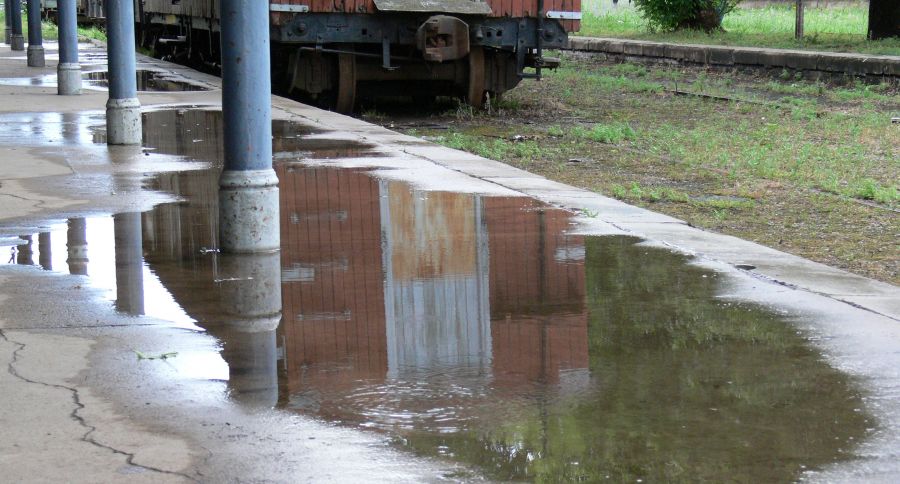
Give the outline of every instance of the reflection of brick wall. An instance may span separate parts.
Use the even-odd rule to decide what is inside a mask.
[[[276,168],[280,179],[283,294],[283,323],[280,330],[284,336],[288,371],[288,387],[291,392],[308,387],[332,387],[351,384],[358,379],[382,379],[387,369],[378,181],[364,174],[348,170],[312,169],[282,165]]]
[[[585,272],[583,262],[583,237],[565,235],[571,215],[564,211],[545,207],[537,201],[520,198],[485,198],[484,203],[490,250],[490,306],[491,310],[494,375],[498,382],[512,384],[541,379],[557,381],[559,370],[588,367],[587,333],[587,317],[585,305]]]
[[[558,382],[560,370],[583,368],[588,366],[588,347],[587,314],[583,313],[500,320],[492,320],[493,366],[495,382],[502,387],[532,381]]]

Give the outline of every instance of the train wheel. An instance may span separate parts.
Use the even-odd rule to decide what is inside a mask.
[[[336,105],[335,108],[337,112],[344,114],[352,113],[355,104],[357,83],[356,76],[356,63],[355,56],[351,54],[338,54],[338,85]]]
[[[469,56],[469,75],[466,102],[472,106],[478,108],[483,107],[485,98],[485,67],[484,52],[483,47],[472,47]]]

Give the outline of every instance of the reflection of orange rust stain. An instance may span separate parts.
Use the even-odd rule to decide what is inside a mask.
[[[477,246],[474,196],[445,192],[427,192],[409,191],[404,183],[394,182],[389,185],[389,204],[391,216],[392,262],[394,279],[400,280],[455,275],[474,274],[476,269],[476,254]]]

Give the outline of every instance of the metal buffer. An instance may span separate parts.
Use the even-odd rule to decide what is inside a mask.
[[[58,0],[59,56],[59,61],[57,69],[58,77],[58,95],[73,95],[80,94],[82,82],[81,73],[78,56],[77,23],[76,0]]]
[[[224,252],[239,253],[270,252],[279,251],[280,245],[278,179],[272,167],[271,90],[268,3],[251,0],[221,0],[222,88],[222,97],[224,133],[224,170],[220,179],[220,247]]]
[[[10,23],[12,31],[10,38],[10,42],[11,50],[16,51],[21,51],[25,50],[22,21],[21,8],[21,0],[7,0],[10,4]]]
[[[109,98],[106,106],[107,144],[114,145],[123,145],[140,144],[142,140],[141,106],[136,93],[136,65],[134,23],[134,6],[132,0],[112,0],[107,3],[107,20],[109,79]]]
[[[27,0],[28,41],[27,56],[27,65],[30,67],[45,67],[45,59],[44,48],[42,44],[41,13],[41,0]]]

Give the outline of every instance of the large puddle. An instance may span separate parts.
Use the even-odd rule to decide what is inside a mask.
[[[162,71],[148,70],[136,70],[136,87],[139,92],[171,92],[194,91],[207,91],[208,87],[192,83],[180,76]],[[50,87],[57,87],[57,74],[47,74],[28,78],[0,78],[0,85],[17,86]],[[109,84],[108,71],[89,71],[82,74],[84,88],[92,89],[107,89]]]
[[[855,381],[833,368],[793,325],[769,309],[716,297],[723,289],[718,273],[692,264],[689,258],[624,237],[569,236],[570,214],[529,199],[421,191],[399,181],[379,180],[363,171],[307,167],[292,161],[275,166],[280,179],[282,248],[273,265],[254,261],[249,279],[232,269],[249,259],[217,253],[217,169],[159,175],[154,186],[184,196],[184,203],[162,205],[149,212],[73,220],[6,245],[9,261],[87,277],[86,282],[107,289],[107,300],[119,310],[137,317],[153,316],[183,327],[201,326],[220,339],[232,398],[255,409],[273,407],[384,434],[402,449],[468,463],[492,479],[551,481],[792,481],[804,472],[847,459],[872,424]],[[214,113],[190,110],[159,113],[151,124],[160,137],[147,136],[147,147],[206,160],[219,157]],[[255,278],[268,279],[268,295],[281,295],[282,314],[277,328],[263,326],[266,308],[243,307],[235,318],[232,284]],[[310,147],[283,125],[277,129],[276,151],[304,154]]]

